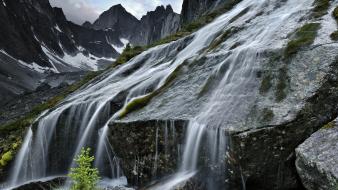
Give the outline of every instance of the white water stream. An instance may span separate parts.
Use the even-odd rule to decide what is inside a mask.
[[[70,96],[60,105],[55,109],[44,115],[28,133],[12,169],[12,174],[6,185],[10,188],[30,181],[53,176],[66,175],[70,167],[74,166],[73,159],[79,152],[82,147],[91,146],[96,152],[95,166],[99,168],[101,175],[109,182],[124,176],[119,167],[119,161],[107,139],[109,121],[117,118],[126,105],[136,98],[145,96],[165,85],[169,76],[187,60],[196,59],[206,52],[206,48],[221,34],[232,27],[243,28],[220,45],[221,49],[217,51],[215,58],[219,63],[212,74],[222,76],[212,95],[195,118],[191,119],[188,127],[182,162],[176,174],[167,181],[152,188],[164,190],[171,189],[195,175],[198,171],[198,164],[201,145],[201,141],[206,138],[210,148],[208,153],[213,163],[222,165],[226,149],[227,141],[222,126],[231,125],[231,121],[245,117],[252,102],[257,92],[257,85],[255,79],[259,64],[260,53],[268,48],[280,48],[285,44],[286,35],[301,25],[298,21],[310,10],[313,0],[290,0],[286,1],[274,0],[243,0],[230,11],[224,14],[192,35],[190,41],[181,40],[153,48],[143,53],[124,65],[108,73],[88,86]],[[230,21],[246,9],[250,10],[231,23]],[[237,42],[241,42],[239,46],[232,50],[228,48]],[[154,164],[154,174],[157,167],[157,157]],[[207,53],[212,57],[214,53]],[[124,105],[117,105],[123,101]]]

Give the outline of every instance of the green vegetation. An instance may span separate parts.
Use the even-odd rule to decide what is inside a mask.
[[[237,27],[233,27],[227,30],[216,38],[209,46],[208,48],[207,48],[209,52],[219,47],[221,44],[222,43],[234,34],[238,32],[241,29]]]
[[[279,102],[286,98],[287,95],[286,90],[289,78],[288,74],[287,73],[287,69],[288,68],[284,67],[280,69],[278,75],[278,80],[276,92],[276,101]]]
[[[330,35],[330,36],[332,40],[337,41],[338,41],[338,30],[334,32]]]
[[[76,168],[71,168],[71,172],[70,172],[69,176],[72,180],[72,185],[71,190],[93,190],[97,189],[96,186],[99,179],[99,173],[97,168],[92,168],[92,164],[94,160],[94,156],[90,156],[90,149],[88,148],[86,149],[82,148],[80,155],[78,155],[74,161],[78,164]]]
[[[334,10],[332,14],[333,14],[333,16],[337,22],[338,24],[338,5]]]
[[[312,17],[315,18],[319,18],[325,15],[326,13],[327,15],[327,12],[330,6],[330,0],[315,0],[314,4],[313,5],[314,7],[312,11]]]
[[[301,48],[311,45],[314,41],[317,35],[317,33],[320,28],[320,23],[309,23],[302,26],[302,27],[298,29],[294,35],[294,39],[288,42],[285,52],[285,57],[287,58],[292,55],[297,53]]]
[[[330,35],[330,36],[332,40],[337,41],[338,41],[338,30],[337,30]],[[338,25],[338,5],[334,10],[332,14],[335,19]]]
[[[147,50],[143,47],[139,46],[131,47],[130,44],[128,44],[122,53],[116,61],[114,65],[113,63],[113,66],[118,65],[120,65],[129,61],[130,60],[134,57],[140,54],[144,51]]]
[[[263,78],[259,91],[260,91],[260,94],[265,94],[269,91],[272,86],[272,79],[273,79],[271,75],[272,74],[266,74]]]
[[[154,91],[146,95],[139,97],[135,98],[128,103],[127,104],[121,111],[119,114],[119,117],[122,118],[124,117],[128,114],[139,109],[140,109],[148,104],[151,100],[153,98],[159,94],[165,89],[170,86],[171,82],[178,76],[178,74],[183,66],[186,65],[187,62],[185,61],[180,65],[167,77],[162,86],[157,89]]]
[[[332,121],[330,122],[322,127],[322,128],[326,129],[330,129],[334,127],[335,127],[335,123],[336,122]]]
[[[0,166],[2,167],[6,166],[8,162],[9,162],[13,159],[13,155],[12,151],[7,151],[9,152],[4,153],[1,158],[0,162]]]
[[[262,117],[263,121],[269,122],[270,121],[273,119],[274,115],[273,111],[267,108],[264,108],[262,112]]]

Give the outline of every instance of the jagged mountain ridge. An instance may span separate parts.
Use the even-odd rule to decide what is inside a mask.
[[[138,45],[148,45],[160,39],[165,37],[178,31],[180,27],[180,15],[174,12],[171,6],[169,5],[165,7],[163,6],[159,6],[153,11],[149,12],[139,20],[134,16],[128,12],[126,10],[121,4],[117,4],[119,5],[115,5],[108,10],[102,13],[96,21],[92,24],[87,21],[81,26],[98,30],[112,29],[114,31],[120,31],[120,38],[128,39],[131,44]]]
[[[0,6],[0,76],[2,79],[0,85],[1,90],[0,95],[2,103],[18,95],[26,92],[35,90],[48,74],[53,73],[59,73],[79,71],[98,70],[104,68],[120,55],[115,49],[123,48],[124,44],[120,40],[116,31],[108,30],[94,30],[77,25],[67,20],[61,8],[52,8],[48,0],[0,0]]]

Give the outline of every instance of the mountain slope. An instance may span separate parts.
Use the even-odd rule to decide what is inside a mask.
[[[68,21],[60,8],[52,8],[48,0],[1,0],[0,7],[0,48],[1,52],[0,61],[0,75],[3,79],[0,85],[0,97],[2,97],[1,103],[8,99],[25,92],[34,90],[44,78],[44,77],[50,73],[97,70],[104,68],[112,62],[119,54],[115,49],[120,49],[125,45],[117,37],[118,33],[111,30],[94,30],[79,26]]]

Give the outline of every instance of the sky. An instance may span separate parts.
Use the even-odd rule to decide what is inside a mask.
[[[78,24],[82,24],[84,21],[88,21],[92,22],[95,21],[102,12],[109,9],[112,5],[121,4],[126,8],[126,10],[135,16],[139,19],[149,11],[155,10],[156,7],[160,5],[166,5],[171,4],[175,12],[180,13],[183,1],[184,0],[49,0],[52,6],[57,7],[61,7],[63,10],[68,20],[72,21]]]

